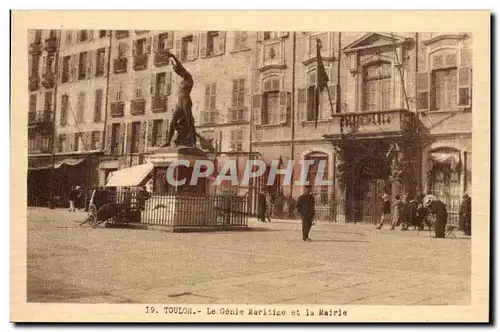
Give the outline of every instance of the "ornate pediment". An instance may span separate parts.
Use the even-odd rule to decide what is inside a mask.
[[[373,33],[368,33],[358,38],[343,48],[345,53],[352,53],[361,50],[365,49],[381,47],[395,44],[400,45],[408,40],[407,38],[393,34],[388,33],[384,33],[372,32]]]

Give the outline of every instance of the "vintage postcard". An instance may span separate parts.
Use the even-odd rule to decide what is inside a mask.
[[[12,112],[11,322],[489,322],[490,90],[490,13],[486,11],[185,11],[15,11],[12,15]]]

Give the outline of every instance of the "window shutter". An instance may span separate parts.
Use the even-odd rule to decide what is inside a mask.
[[[78,44],[80,42],[81,36],[81,30],[77,30],[77,34],[76,43]]]
[[[156,53],[158,51],[159,35],[155,35],[153,40],[153,53]]]
[[[172,30],[170,33],[169,31],[166,42],[166,47],[168,50],[172,50],[174,45],[174,33]]]
[[[232,99],[231,106],[232,108],[236,108],[238,105],[237,106],[238,98],[238,80],[234,79],[235,80],[232,80],[233,87],[232,92]]]
[[[218,50],[218,54],[223,54],[225,53],[226,35],[226,31],[219,31],[219,41]]]
[[[73,62],[71,70],[72,72],[72,79],[73,81],[77,81],[78,79],[78,73],[79,59],[77,54],[73,55]]]
[[[58,77],[59,84],[62,84],[62,80],[63,66],[63,57],[59,57],[58,70],[59,71],[55,74],[59,76]]]
[[[206,57],[207,49],[207,45],[208,33],[204,32],[205,33],[201,33],[200,38],[200,57]]]
[[[172,79],[172,72],[170,71],[166,73],[166,75],[165,94],[166,96],[170,96],[171,95]]]
[[[146,38],[146,48],[145,52],[146,54],[150,54],[151,52],[152,43],[152,39],[153,38],[150,37]]]
[[[233,35],[233,49],[234,51],[238,51],[241,47],[241,32],[239,31],[235,31]]]
[[[286,122],[287,112],[287,92],[285,91],[280,91],[279,97],[279,101],[280,105],[279,109],[280,115],[279,113],[280,123],[284,123]]]
[[[93,65],[96,61],[95,62],[96,52],[94,51],[89,51],[87,55],[88,57],[88,66],[87,75],[87,79],[91,79],[92,78],[94,73],[93,66]]]
[[[126,137],[125,150],[125,154],[129,154],[131,153],[132,137],[132,123],[130,122],[126,124]]]
[[[256,124],[261,123],[261,100],[262,96],[260,94],[256,94],[252,96],[252,113]]]
[[[88,30],[88,39],[89,41],[93,40],[94,36],[94,30]]]
[[[286,113],[286,123],[289,124],[291,123],[292,111],[291,113],[292,102],[291,93],[289,92],[287,92]]]
[[[68,139],[69,141],[69,151],[74,151],[75,144],[75,140],[77,139],[76,135],[69,135]]]
[[[464,106],[469,107],[471,106],[472,92],[471,88],[472,84],[471,85],[472,75],[472,71],[470,67],[460,67],[458,75],[459,75],[459,106]]]
[[[152,147],[152,143],[153,129],[153,121],[148,121],[147,136],[147,147]]]
[[[150,95],[151,97],[155,96],[155,90],[156,78],[156,74],[151,74],[150,81]]]
[[[45,73],[47,61],[47,56],[44,55],[42,58],[42,73]]]
[[[260,106],[261,104],[260,113],[260,122],[262,125],[270,123],[269,122],[268,112],[267,105],[268,107],[268,102],[267,97],[268,97],[266,93],[265,92],[262,96]]]
[[[193,50],[192,59],[194,59],[198,58],[199,54],[199,39],[200,39],[198,34],[194,34],[193,37]]]
[[[211,87],[210,83],[206,83],[208,84],[205,84],[205,89],[204,102],[205,100],[204,106],[204,110],[207,111],[210,109],[210,85]]]
[[[173,53],[179,60],[180,58],[181,51],[182,45],[182,39],[180,39],[175,41],[175,48]]]
[[[418,93],[417,98],[417,109],[420,110],[428,110],[429,108],[429,74],[426,72],[422,73],[418,73],[417,76],[417,89]]]
[[[104,76],[107,77],[109,69],[108,68],[109,64],[108,60],[108,56],[109,48],[106,47],[105,49],[103,63],[104,72]]]
[[[141,153],[145,152],[145,147],[146,131],[147,121],[142,121],[140,127],[139,140],[138,145],[139,143],[138,152]]]
[[[137,40],[135,40],[133,41],[133,45],[132,56],[135,58],[137,55]]]
[[[121,123],[120,126],[120,131],[118,136],[119,138],[118,149],[118,154],[121,155],[124,153],[125,135],[125,130],[126,126],[125,123]]]

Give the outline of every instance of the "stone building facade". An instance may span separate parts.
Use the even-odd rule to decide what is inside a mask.
[[[91,183],[104,184],[109,173],[117,169],[142,163],[147,155],[165,142],[165,135],[176,103],[178,78],[166,58],[166,49],[175,54],[192,75],[195,83],[191,95],[198,134],[216,139],[218,151],[260,154],[265,160],[282,159],[284,163],[294,162],[295,180],[300,172],[298,159],[326,160],[326,178],[335,184],[314,186],[319,206],[334,201],[346,201],[345,210],[350,219],[377,218],[381,193],[388,193],[392,196],[430,191],[450,204],[455,204],[462,193],[469,190],[471,181],[472,72],[471,35],[449,33],[363,33],[258,31],[122,31],[102,32],[95,30],[91,41],[66,47],[62,38],[61,57],[90,51],[92,66],[96,63],[93,53],[105,47],[105,75],[68,83],[60,83],[57,106],[61,106],[63,95],[69,95],[70,104],[78,104],[78,94],[88,90],[89,98],[85,114],[85,127],[60,123],[60,113],[56,117],[56,131],[58,135],[72,135],[78,132],[100,133],[99,147],[92,145],[99,152]],[[329,79],[328,88],[316,95],[316,46],[319,39],[321,46],[321,54]],[[98,88],[106,89],[101,121],[96,121],[94,94]],[[303,191],[300,185],[278,187],[285,195],[297,196]],[[319,106],[318,124],[316,128],[314,110],[317,97]],[[316,171],[313,166],[308,177],[313,180]]]

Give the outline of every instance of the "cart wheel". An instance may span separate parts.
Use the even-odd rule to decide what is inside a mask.
[[[98,225],[97,214],[97,210],[96,206],[92,204],[89,208],[88,220],[89,225],[93,228],[97,226]]]

